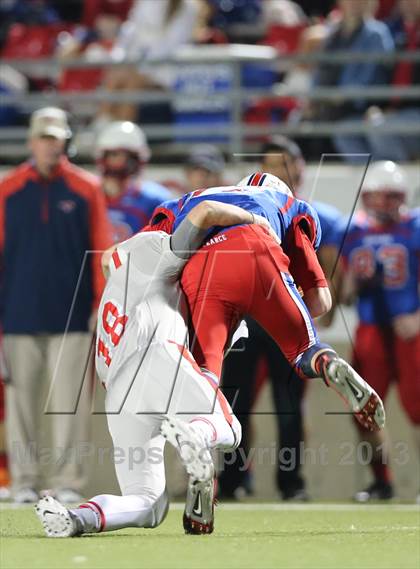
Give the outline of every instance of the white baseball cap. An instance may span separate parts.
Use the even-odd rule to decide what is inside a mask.
[[[62,109],[55,107],[44,107],[31,114],[29,129],[29,137],[31,138],[45,136],[51,136],[61,140],[66,140],[70,138],[72,133],[67,120],[67,114]]]

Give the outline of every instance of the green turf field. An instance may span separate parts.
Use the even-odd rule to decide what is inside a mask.
[[[183,534],[181,522],[182,510],[175,505],[162,525],[154,530],[122,530],[112,533],[68,539],[53,539],[44,537],[32,508],[12,509],[5,505],[0,511],[1,520],[0,569],[13,568],[131,568],[220,568],[224,567],[255,568],[373,568],[420,568],[420,510],[412,506],[364,506],[360,507],[325,505],[313,505],[287,508],[278,505],[248,504],[242,507],[225,505],[217,509],[216,528],[212,536],[187,536]]]

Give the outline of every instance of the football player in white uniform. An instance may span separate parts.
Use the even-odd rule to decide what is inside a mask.
[[[140,233],[108,251],[103,255],[103,264],[109,275],[99,310],[96,351],[96,366],[99,377],[106,389],[105,407],[109,429],[116,453],[115,467],[122,496],[102,494],[94,497],[77,508],[69,510],[49,495],[39,501],[35,509],[48,537],[67,537],[131,527],[157,527],[165,518],[168,509],[163,452],[166,439],[176,447],[189,475],[187,501],[184,516],[184,527],[187,533],[211,533],[213,529],[213,503],[214,469],[210,449],[219,448],[226,452],[235,448],[240,443],[241,427],[213,377],[200,371],[188,349],[188,332],[186,324],[184,298],[178,283],[179,276],[188,259],[201,245],[209,227],[255,223],[263,226],[278,241],[266,219],[235,206],[206,200],[193,209],[172,236],[160,231]],[[133,461],[133,452],[141,452],[143,460]]]

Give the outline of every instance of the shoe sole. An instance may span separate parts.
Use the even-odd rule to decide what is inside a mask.
[[[325,372],[328,385],[332,387],[341,396],[351,409],[356,419],[363,427],[372,432],[382,430],[385,424],[385,412],[383,404],[379,396],[361,376],[346,362],[339,358],[327,364]]]
[[[210,452],[199,435],[193,431],[191,427],[186,423],[176,418],[171,417],[163,420],[161,427],[161,434],[169,443],[177,449],[188,474],[195,481],[204,482],[210,480],[214,475],[214,467],[212,458]]]
[[[186,534],[196,535],[211,534],[214,530],[214,519],[215,493],[216,479],[204,483],[194,482],[189,482],[187,492],[187,496],[186,505],[183,516],[183,526]],[[203,500],[211,502],[203,507]]]
[[[74,523],[67,509],[50,496],[40,500],[35,507],[36,513],[43,527],[47,537],[58,538],[73,537],[75,533]]]

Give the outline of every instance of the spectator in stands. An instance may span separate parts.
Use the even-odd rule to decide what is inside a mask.
[[[0,183],[0,252],[2,263],[2,319],[6,364],[8,368],[7,403],[7,432],[13,494],[16,502],[36,502],[38,498],[40,460],[45,464],[46,456],[37,445],[41,419],[39,407],[46,379],[49,385],[49,394],[43,408],[52,427],[53,445],[47,456],[50,460],[52,476],[48,483],[60,501],[68,502],[80,501],[86,478],[86,461],[81,459],[80,451],[87,444],[90,412],[90,390],[89,356],[92,338],[89,328],[89,322],[99,303],[103,285],[99,254],[86,257],[86,252],[105,250],[110,244],[111,238],[103,196],[95,178],[69,162],[65,154],[71,132],[64,111],[49,106],[34,112],[31,117],[29,133],[30,160],[8,173]]]
[[[119,31],[121,20],[112,14],[102,13],[97,16],[92,26],[88,28],[78,27],[73,33],[67,32],[63,32],[59,35],[56,55],[61,58],[74,58],[83,54],[87,60],[100,57],[104,60],[108,52],[113,46]],[[89,58],[89,50],[93,54]]]
[[[27,25],[43,25],[55,23],[60,19],[57,11],[53,8],[48,0],[12,0],[8,2],[3,2],[4,6],[1,6],[1,13],[7,17],[14,23],[21,23]]]
[[[128,19],[124,24],[112,54],[114,61],[120,61],[122,65],[109,69],[104,82],[104,87],[111,93],[123,90],[166,89],[171,81],[168,70],[160,66],[153,65],[153,61],[172,56],[176,48],[191,42],[197,20],[199,5],[198,0],[191,1],[185,0],[159,0],[159,2],[144,0],[138,0],[130,11]],[[113,119],[136,121],[138,113],[138,105],[130,103],[107,103],[102,104],[98,120],[97,129]],[[141,59],[145,62],[138,67],[123,64],[125,59]]]
[[[94,27],[96,19],[101,15],[104,14],[112,15],[122,21],[126,20],[134,0],[84,0],[83,5],[83,9],[82,24],[87,27],[90,28]]]
[[[227,356],[223,371],[223,385],[226,396],[231,398],[235,413],[241,421],[242,429],[242,438],[241,447],[245,450],[243,456],[248,456],[251,447],[250,434],[250,422],[257,397],[265,378],[261,371],[261,363],[264,359],[270,377],[278,431],[278,445],[277,486],[284,500],[303,501],[308,500],[305,483],[301,473],[302,461],[301,451],[304,438],[303,413],[303,400],[305,384],[294,372],[273,340],[254,320],[247,319],[249,331],[249,340],[245,342],[245,349],[233,351]],[[261,161],[261,171],[268,172],[284,180],[296,196],[301,193],[305,163],[300,148],[293,141],[282,136],[275,136],[262,146]],[[316,202],[312,204],[318,213],[321,222],[322,236],[318,256],[327,278],[331,277],[333,268],[338,256],[338,245],[339,235],[335,228],[340,217],[338,210],[326,204]],[[240,498],[243,494],[252,493],[252,479],[250,474],[238,460],[232,463],[229,459],[219,479],[221,494],[227,497]],[[325,326],[331,323],[331,318],[324,321]],[[279,457],[284,457],[283,464]]]
[[[9,65],[0,64],[0,93],[7,96],[18,97],[27,92],[29,87],[29,83],[26,77],[21,73]],[[8,126],[18,124],[21,117],[21,111],[19,106],[12,103],[6,104],[4,98],[0,107],[0,126]]]
[[[341,19],[335,24],[331,28],[324,46],[324,52],[334,54],[335,51],[344,50],[349,52],[382,53],[386,54],[393,51],[394,43],[388,28],[384,23],[374,20],[371,16],[374,3],[349,0],[339,0],[337,4],[341,12]],[[389,81],[389,72],[385,64],[355,61],[348,63],[323,63],[318,66],[314,74],[313,87],[367,87],[377,85],[386,85]],[[304,114],[305,118],[321,121],[347,121],[351,123],[362,120],[369,103],[361,96],[351,100],[339,101],[313,102],[309,104]],[[337,152],[342,153],[345,159],[349,161],[359,160],[357,154],[364,154],[369,153],[369,147],[365,137],[353,135],[337,135],[332,138]]]
[[[377,160],[388,159],[401,162],[420,158],[420,137],[403,133],[399,135],[385,135],[377,132],[377,127],[384,124],[391,125],[395,123],[420,124],[420,107],[412,100],[403,100],[397,97],[393,97],[382,111],[379,107],[371,107],[366,114],[372,126],[368,135],[371,152]],[[416,0],[399,0],[398,8],[393,18],[389,20],[388,24],[398,51],[405,51],[413,52],[420,49],[420,2]],[[420,84],[420,62],[398,61],[394,67],[391,83],[396,87],[403,87]]]
[[[263,4],[263,0],[206,0],[212,10],[211,25],[216,28],[222,30],[227,36],[231,42],[242,43],[260,39],[263,35],[264,25],[262,21]]]
[[[154,210],[158,205],[172,197],[169,191],[162,185],[143,178],[143,170],[150,157],[150,150],[144,133],[136,124],[126,121],[116,121],[106,126],[99,136],[96,145],[96,157],[101,179],[102,189],[106,197],[109,216],[113,229],[113,242],[119,242],[128,238],[139,231],[146,225]]]
[[[262,7],[262,18],[267,27],[274,24],[289,27],[295,27],[307,23],[307,18],[305,13],[297,3],[290,0],[264,0]]]

